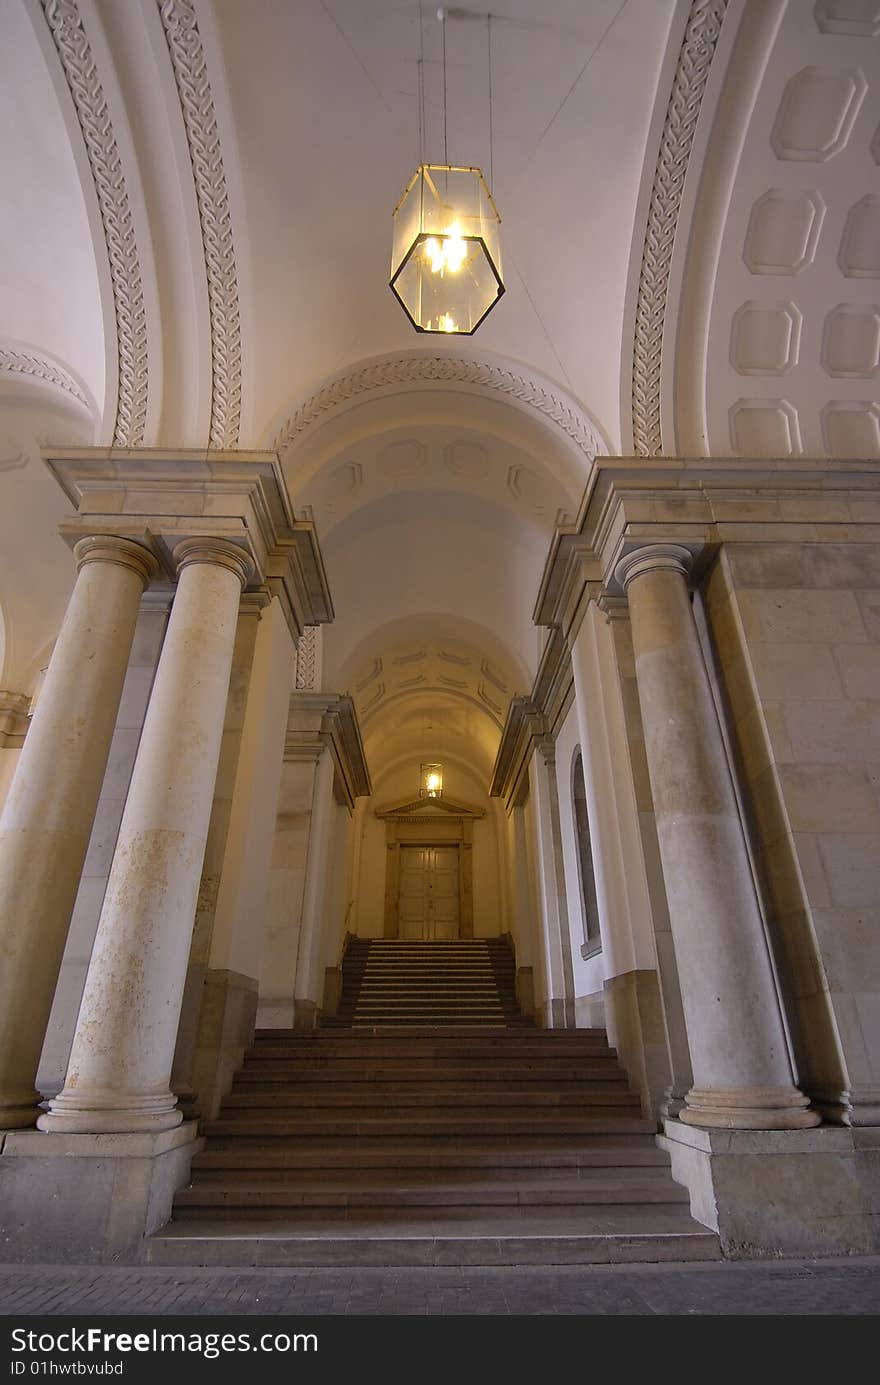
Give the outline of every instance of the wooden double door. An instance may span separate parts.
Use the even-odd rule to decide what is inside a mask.
[[[460,866],[458,845],[423,846],[401,844],[400,849],[398,914],[400,939],[416,941],[445,941],[458,939],[460,934]]]

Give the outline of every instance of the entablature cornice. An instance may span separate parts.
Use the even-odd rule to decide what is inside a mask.
[[[323,753],[329,753],[334,761],[336,794],[339,802],[352,810],[356,799],[372,794],[372,787],[354,702],[350,696],[309,692],[295,692],[290,696],[284,754],[285,761],[317,762]]]
[[[29,712],[31,700],[28,695],[4,690],[0,690],[0,749],[19,749],[23,746],[29,723]]]
[[[614,572],[621,560],[644,546],[671,543],[687,549],[692,555],[692,580],[697,583],[723,543],[788,542],[878,542],[880,535],[875,493],[880,485],[880,463],[873,461],[833,462],[823,459],[657,459],[597,458],[575,524],[555,534],[542,575],[534,616],[536,624],[560,629],[571,647],[591,600],[611,615],[623,609],[614,603],[624,595]]]
[[[452,799],[445,795],[435,799],[409,799],[376,809],[374,816],[384,821],[411,824],[429,823],[434,824],[456,820],[474,821],[485,817],[485,809],[479,806]]]
[[[246,551],[254,570],[249,588],[264,586],[279,600],[293,638],[298,641],[306,626],[331,622],[334,613],[322,557],[313,524],[294,515],[278,460],[275,453],[219,450],[70,448],[43,452],[45,462],[77,512],[59,527],[64,538],[72,545],[85,534],[106,533],[135,539],[149,547],[160,563],[161,576],[172,582],[176,576],[173,549],[184,540],[209,537],[232,542]]]

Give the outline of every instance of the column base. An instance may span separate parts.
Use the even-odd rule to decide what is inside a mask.
[[[124,1093],[115,1093],[104,1096],[66,1089],[51,1101],[49,1110],[38,1118],[37,1127],[40,1132],[58,1134],[160,1134],[180,1126],[184,1115],[177,1105],[175,1096],[169,1092],[145,1098],[131,1097]]]
[[[687,1094],[685,1107],[679,1113],[678,1119],[685,1124],[702,1128],[736,1130],[790,1130],[814,1127],[820,1124],[821,1116],[809,1108],[809,1099],[795,1087],[747,1088],[691,1089]]]
[[[697,1129],[668,1119],[656,1143],[671,1156],[673,1178],[689,1190],[691,1215],[719,1235],[724,1253],[731,1258],[806,1257],[880,1252],[880,1130],[858,1130],[827,1126],[806,1130],[746,1131]]]
[[[812,1089],[813,1103],[827,1121],[840,1125],[858,1127],[880,1126],[880,1086],[855,1086],[850,1089]]]
[[[36,1130],[6,1134],[0,1155],[0,1223],[3,1227],[3,1257],[6,1261],[48,1263],[136,1263],[141,1259],[143,1240],[170,1220],[174,1193],[188,1181],[191,1161],[204,1145],[194,1121],[159,1134],[45,1134]]]

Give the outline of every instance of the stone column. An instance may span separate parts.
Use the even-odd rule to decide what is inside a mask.
[[[691,554],[675,545],[656,545],[639,550],[620,561],[616,572],[629,597],[638,689],[660,849],[694,1074],[680,1119],[690,1125],[739,1129],[780,1129],[816,1125],[819,1120],[793,1082],[776,992],[742,828],[690,600],[687,579]]]
[[[36,1072],[110,748],[142,594],[158,567],[148,548],[121,537],[97,536],[80,539],[74,546],[78,575],[0,821],[0,1100],[0,1129],[32,1126],[37,1116]]]
[[[57,1132],[157,1132],[175,1127],[183,1118],[170,1089],[170,1076],[218,762],[241,589],[251,570],[246,552],[229,542],[202,538],[183,541],[174,551],[179,581],[135,764],[83,996],[64,1089],[38,1123],[41,1130]]]

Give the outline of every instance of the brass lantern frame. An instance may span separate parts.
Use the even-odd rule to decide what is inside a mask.
[[[423,326],[413,315],[397,287],[397,283],[412,259],[430,239],[443,238],[443,233],[435,229],[420,229],[397,266],[393,268],[389,286],[414,329],[419,333],[443,336],[472,336],[495,306],[506,291],[499,267],[484,236],[460,233],[458,238],[469,245],[479,247],[496,283],[497,291],[480,316],[469,329],[449,330]],[[431,173],[475,174],[498,226],[502,220],[480,167],[431,163],[421,163],[411,177],[395,207],[392,216],[393,222],[417,181],[421,180],[418,226],[425,228],[425,210],[424,191],[426,182],[441,206],[442,200]]]

